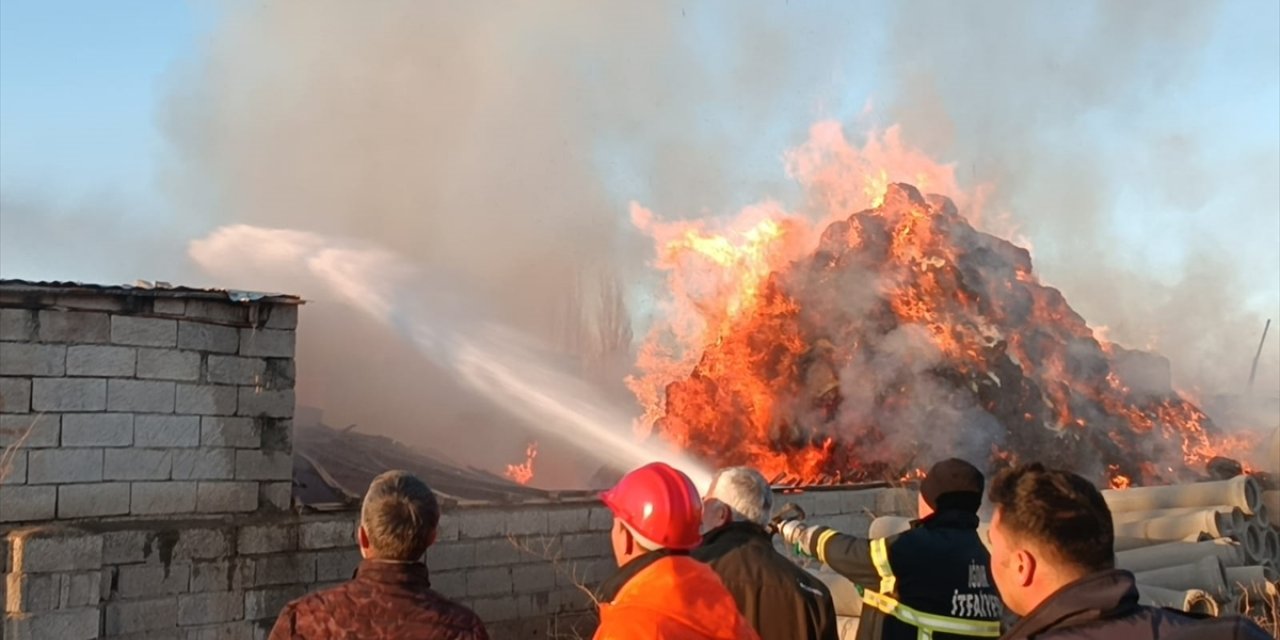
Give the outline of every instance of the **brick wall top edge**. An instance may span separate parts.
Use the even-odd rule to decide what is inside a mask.
[[[0,296],[8,297],[35,296],[95,297],[110,296],[134,296],[148,298],[168,298],[210,300],[234,304],[253,302],[264,304],[296,305],[306,303],[302,298],[289,294],[272,294],[232,290],[187,288],[183,287],[150,289],[130,286],[51,282],[35,282],[0,279]]]

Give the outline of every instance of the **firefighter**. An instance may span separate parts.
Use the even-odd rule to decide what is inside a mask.
[[[690,551],[701,543],[702,503],[695,485],[685,474],[663,463],[650,463],[624,476],[615,487],[600,496],[614,516],[610,539],[619,571],[599,588],[600,621],[595,640],[760,640],[740,613],[735,600],[712,568],[690,556]]]
[[[985,477],[975,466],[958,459],[948,459],[934,465],[921,485],[918,519],[907,532],[872,540],[844,534],[823,526],[811,525],[795,519],[782,522],[778,528],[784,540],[801,554],[818,559],[854,583],[862,596],[864,609],[857,636],[858,640],[958,640],[962,638],[997,638],[1001,632],[1002,606],[991,579],[989,554],[977,531]]]

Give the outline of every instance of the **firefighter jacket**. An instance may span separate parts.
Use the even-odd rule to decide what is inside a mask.
[[[742,617],[733,598],[710,567],[684,553],[656,551],[634,559],[623,567],[600,587],[600,622],[594,640],[759,640],[758,636]]]
[[[988,552],[977,534],[978,518],[975,513],[962,510],[942,510],[917,523],[908,531],[886,538],[869,540],[839,533],[823,526],[806,531],[800,551],[818,559],[854,583],[863,597],[863,612],[857,636],[858,640],[959,640],[965,638],[999,637],[1002,606],[991,579]]]
[[[773,548],[770,535],[762,526],[749,522],[732,522],[706,534],[702,545],[692,552],[693,557],[709,564],[720,577],[735,600],[744,617],[764,640],[838,640],[835,608],[827,586]]]

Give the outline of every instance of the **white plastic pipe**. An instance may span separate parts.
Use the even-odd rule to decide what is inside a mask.
[[[1253,515],[1261,501],[1261,489],[1256,480],[1249,476],[1238,476],[1229,480],[1153,487],[1141,487],[1119,490],[1107,490],[1102,492],[1111,512],[1150,511],[1164,509],[1195,507],[1209,508],[1224,505],[1239,507],[1248,515]]]
[[[1256,565],[1254,566],[1230,567],[1225,569],[1226,578],[1229,588],[1246,591],[1250,596],[1267,599],[1277,596],[1279,591],[1276,584],[1280,577],[1280,573],[1267,566]]]
[[[1124,523],[1129,523],[1160,518],[1198,513],[1203,511],[1210,510],[1216,511],[1230,518],[1228,527],[1231,531],[1236,532],[1242,531],[1244,527],[1248,526],[1249,517],[1238,507],[1222,505],[1211,507],[1191,507],[1155,510],[1151,511],[1138,511],[1113,513],[1113,522],[1117,524]]]
[[[1130,539],[1147,540],[1150,544],[1179,540],[1202,533],[1208,534],[1213,537],[1228,537],[1232,535],[1231,524],[1234,517],[1230,514],[1222,514],[1210,508],[1192,513],[1159,517],[1129,522],[1114,523],[1115,539]]]
[[[1179,590],[1200,589],[1218,598],[1226,598],[1230,594],[1222,564],[1216,557],[1210,556],[1192,563],[1134,573],[1137,583],[1157,587]]]
[[[1226,567],[1241,566],[1245,560],[1243,549],[1239,543],[1226,537],[1202,542],[1170,542],[1116,553],[1116,567],[1134,572],[1140,572],[1197,561],[1205,557],[1214,556]]]
[[[1180,590],[1169,589],[1147,585],[1140,584],[1137,586],[1139,593],[1139,603],[1148,606],[1167,607],[1189,612],[1199,613],[1214,616],[1219,615],[1220,608],[1217,602],[1206,592],[1198,589]]]

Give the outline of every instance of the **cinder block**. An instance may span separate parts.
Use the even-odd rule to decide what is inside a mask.
[[[346,548],[353,546],[355,539],[355,519],[342,518],[344,519],[301,523],[299,530],[299,543],[301,549],[328,549],[338,547]]]
[[[188,318],[209,322],[215,322],[225,324],[248,324],[248,317],[249,305],[228,300],[224,301],[206,300],[189,300],[186,312]]]
[[[556,585],[556,576],[555,571],[550,562],[516,566],[511,568],[511,579],[514,592],[527,594],[539,591],[552,590]]]
[[[316,576],[316,553],[299,553],[262,556],[254,559],[254,566],[255,586],[267,586],[293,584],[305,584],[315,582]]]
[[[516,619],[519,615],[519,607],[517,598],[509,595],[495,597],[479,598],[471,602],[471,609],[483,620],[496,622]]]
[[[55,486],[28,486],[0,484],[0,523],[17,522],[28,522],[52,520],[55,516],[57,497]]]
[[[178,348],[207,352],[232,354],[237,352],[239,348],[239,332],[238,328],[190,321],[180,321],[178,332]]]
[[[232,356],[210,355],[207,364],[207,379],[210,383],[219,384],[244,385],[257,385],[263,382],[262,378],[266,369],[266,361],[260,358],[255,358]]]
[[[535,560],[536,555],[541,553],[550,541],[544,538],[539,538],[532,540],[516,540],[506,537],[489,539],[475,541],[475,557],[474,566],[508,565]]]
[[[287,304],[276,304],[263,307],[263,314],[267,317],[263,327],[270,329],[282,329],[291,330],[297,328],[299,309],[298,305]]]
[[[66,363],[67,376],[102,376],[133,377],[136,369],[136,350],[131,347],[100,345],[72,345],[67,348]]]
[[[125,529],[127,530],[106,531],[102,535],[104,541],[103,554],[103,565],[117,565],[142,562],[147,558],[148,553],[153,553],[156,546],[155,532],[137,529]]]
[[[65,376],[66,347],[62,345],[4,342],[0,342],[0,375],[21,376]]]
[[[466,590],[466,571],[452,571],[438,572],[432,567],[430,578],[432,590],[436,591],[446,596],[454,599],[465,596]]]
[[[56,638],[60,640],[89,640],[99,638],[99,612],[97,607],[85,607],[73,609],[67,609],[26,616],[17,615],[7,618],[4,622],[4,637],[13,640]]]
[[[28,484],[41,484],[99,482],[103,481],[103,449],[98,448],[76,449],[59,449],[36,449],[28,452]]]
[[[241,554],[265,554],[296,550],[298,546],[298,526],[293,524],[269,524],[267,525],[251,525],[240,527],[237,536],[237,551]]]
[[[265,451],[280,452],[292,452],[293,425],[292,420],[284,418],[274,418],[258,417],[254,419],[261,437],[261,449]]]
[[[259,482],[259,505],[260,509],[280,511],[289,510],[292,506],[292,482],[287,481],[283,482]]]
[[[21,485],[26,484],[27,474],[27,457],[28,451],[16,448],[10,451],[0,451],[0,485]]]
[[[201,445],[209,447],[256,448],[261,447],[261,433],[254,418],[211,416],[206,416],[201,419]]]
[[[434,571],[447,571],[453,569],[468,568],[476,566],[476,542],[455,542],[443,543],[439,542],[428,548],[426,555],[426,563]]]
[[[506,524],[506,533],[514,535],[525,535],[546,534],[548,530],[548,515],[545,508],[538,506],[527,506],[525,507],[518,507],[514,510],[509,512]]]
[[[263,386],[268,389],[277,390],[294,388],[296,381],[296,366],[294,360],[290,358],[267,358],[266,363],[266,370],[263,376]]]
[[[249,449],[235,450],[236,456],[236,479],[241,480],[286,480],[292,478],[292,457],[289,453],[279,452],[266,452]]]
[[[548,526],[547,533],[552,534],[577,533],[590,531],[589,509],[581,507],[564,508],[547,511]]]
[[[100,411],[107,407],[107,381],[101,378],[37,378],[33,380],[32,395],[32,406],[34,411]]]
[[[102,570],[89,570],[91,571],[72,572],[59,574],[60,578],[60,589],[59,608],[68,609],[89,606],[95,607],[100,603],[102,574]]]
[[[197,482],[187,482],[171,481],[169,482],[133,482],[131,489],[131,515],[157,515],[195,512]]]
[[[180,413],[203,415],[235,415],[237,408],[237,387],[229,386],[179,384],[177,392],[177,408]]]
[[[16,573],[45,573],[98,570],[102,568],[103,539],[100,535],[90,534],[71,528],[51,528],[29,530],[11,537],[13,560],[12,571]]]
[[[62,432],[61,447],[127,447],[133,444],[133,426],[134,416],[130,413],[71,413],[62,415]]]
[[[28,413],[31,408],[31,382],[30,378],[8,377],[0,377],[0,413]]]
[[[159,449],[123,448],[125,449],[107,449],[104,453],[104,480],[167,480],[171,478],[172,462],[172,451]],[[126,491],[126,505],[128,502],[128,491]]]
[[[59,442],[61,416],[57,414],[0,414],[0,448],[19,446],[26,448],[57,447]]]
[[[66,484],[58,486],[58,496],[57,517],[61,519],[111,516],[128,514],[130,506],[130,488],[128,483],[120,482],[100,482],[88,484]]]
[[[592,506],[589,511],[588,516],[588,526],[590,531],[595,532],[607,532],[612,528],[614,517],[611,511],[607,508],[603,506]]]
[[[154,564],[127,565],[120,567],[117,579],[117,593],[119,597],[128,599],[153,597],[187,592],[190,578],[191,568],[189,564],[173,563],[167,566]]]
[[[491,567],[493,568],[476,569],[467,573],[467,588],[466,593],[467,597],[503,595],[513,593],[513,588],[511,576],[511,569],[507,567]]]
[[[254,482],[213,482],[201,481],[199,485],[197,495],[197,511],[201,513],[217,513],[250,512],[255,511],[258,507],[258,485]]]
[[[289,330],[261,329],[244,328],[240,333],[240,355],[254,357],[294,357],[295,343],[296,332]]]
[[[196,563],[191,564],[191,573],[190,592],[195,593],[211,591],[240,591],[252,586],[253,572],[253,566],[248,558],[239,557],[231,559]]]
[[[294,390],[282,390],[274,391],[245,386],[241,386],[239,390],[239,401],[237,415],[246,416],[260,416],[282,418],[292,417],[294,410]]]
[[[235,477],[235,452],[231,449],[217,449],[201,448],[199,449],[176,449],[172,451],[173,459],[172,478],[176,480],[229,480]],[[257,488],[255,483],[252,500],[245,499],[257,506]],[[203,487],[199,492],[203,494]],[[212,492],[209,497],[213,497]]]
[[[25,342],[34,340],[36,332],[35,315],[34,310],[10,308],[0,308],[0,340],[9,341],[20,341]]]
[[[302,585],[292,585],[281,587],[272,587],[244,592],[244,618],[249,621],[266,620],[273,620],[289,602],[306,594],[307,588]]]
[[[895,488],[880,490],[876,496],[875,516],[891,515],[911,517],[917,514],[918,508],[918,501],[917,492],[903,488]]]
[[[38,315],[39,331],[39,340],[43,342],[104,343],[110,339],[110,324],[108,314],[99,312],[41,310]]]
[[[187,528],[182,530],[180,538],[174,548],[173,557],[182,560],[207,560],[224,558],[230,554],[234,543],[234,536],[229,529],[204,528],[198,529]]]
[[[57,609],[59,605],[59,597],[61,574],[55,573],[42,574],[26,573],[14,573],[6,576],[6,592],[12,594],[6,601],[6,610],[11,613],[37,614]]]
[[[110,311],[122,311],[124,307],[124,296],[107,294],[101,295],[90,295],[83,292],[78,292],[59,296],[52,306],[75,310]]]
[[[174,298],[162,298],[158,297],[153,300],[153,306],[152,311],[157,314],[170,315],[181,315],[185,314],[187,304],[186,300]]]
[[[177,321],[172,319],[151,318],[131,316],[115,315],[111,317],[110,339],[112,343],[137,346],[166,347],[175,347],[177,343]]]
[[[361,556],[354,544],[354,540],[350,540],[347,549],[321,552],[317,553],[317,581],[344,581],[352,578],[361,561]],[[435,580],[435,575],[432,575],[433,587]]]
[[[134,421],[134,444],[138,447],[198,447],[200,439],[200,417],[192,415],[137,415]]]
[[[129,600],[108,602],[103,613],[103,630],[107,636],[112,637],[119,635],[167,630],[177,627],[178,610],[177,595],[144,600]]]
[[[149,413],[173,413],[175,408],[175,383],[162,381],[144,381],[112,378],[107,383],[107,405],[110,411]]]
[[[612,552],[609,536],[601,533],[588,533],[584,534],[566,535],[561,538],[561,556],[568,559],[577,559],[609,556]]]
[[[201,357],[198,352],[167,349],[139,349],[137,357],[137,377],[145,379],[157,379],[183,381],[196,381],[200,377]]]
[[[510,513],[506,511],[483,509],[461,511],[456,514],[461,537],[465,539],[483,539],[506,536],[507,532],[507,519]]]

